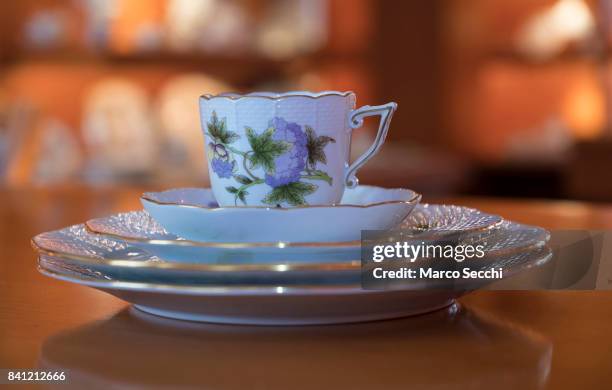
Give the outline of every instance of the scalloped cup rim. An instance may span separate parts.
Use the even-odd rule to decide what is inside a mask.
[[[401,198],[391,200],[377,201],[361,204],[351,204],[347,203],[306,205],[290,207],[266,206],[219,206],[215,207],[198,204],[194,202],[190,203],[175,201],[160,200],[159,195],[167,194],[178,191],[191,190],[210,190],[210,188],[190,187],[169,189],[162,191],[156,191],[146,192],[141,195],[140,199],[152,203],[163,206],[171,206],[190,207],[213,211],[226,210],[233,210],[264,209],[272,211],[282,211],[301,210],[315,208],[369,208],[387,204],[411,204],[420,202],[422,195],[412,190],[404,188],[387,188],[375,186],[364,185],[360,185],[359,188],[367,190],[374,190],[388,193],[397,192],[405,195]]]
[[[200,95],[199,99],[210,100],[221,98],[228,99],[234,101],[250,98],[260,98],[272,100],[277,100],[292,97],[298,97],[315,99],[330,96],[337,96],[341,97],[356,96],[355,92],[351,91],[338,91],[328,90],[316,92],[303,90],[303,91],[272,92],[266,91],[245,93],[227,92],[216,94],[209,94],[209,93]]]

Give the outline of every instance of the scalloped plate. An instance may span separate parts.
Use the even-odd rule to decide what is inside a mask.
[[[168,261],[217,263],[222,262],[288,262],[303,261],[332,262],[360,259],[361,241],[331,242],[285,242],[231,243],[191,241],[168,232],[145,211],[135,211],[86,221],[87,228],[92,232],[128,242],[155,255]],[[421,204],[405,219],[396,227],[414,232],[414,236],[406,239],[422,240],[442,239],[442,237],[488,230],[499,226],[503,221],[501,217],[484,213],[470,208],[448,205],[433,205]]]
[[[202,257],[192,257],[184,262],[165,261],[129,243],[103,235],[90,233],[83,225],[75,225],[64,229],[40,234],[33,239],[34,246],[40,254],[61,259],[68,265],[90,270],[91,274],[101,274],[110,279],[180,284],[260,284],[273,283],[290,284],[299,283],[358,283],[360,279],[360,246],[358,242],[346,248],[333,248],[345,258],[327,256],[311,251],[321,249],[316,247],[256,248],[231,249],[198,247],[191,249]],[[494,229],[474,232],[463,237],[454,236],[452,240],[459,244],[484,244],[489,258],[496,260],[502,256],[510,256],[526,251],[537,249],[545,245],[549,238],[548,232],[540,228],[506,221]],[[226,252],[247,254],[254,249],[277,251],[276,260],[266,257],[265,253],[250,252],[251,256],[230,258]],[[299,257],[293,252],[283,256],[286,250],[301,249],[303,257]],[[419,242],[428,234],[418,233],[411,239]],[[208,253],[209,257],[202,255],[211,250],[218,251]],[[441,237],[445,242],[449,242],[448,237]],[[435,210],[436,206],[429,206],[429,210]],[[161,246],[168,250],[173,246]],[[403,236],[401,240],[410,240]],[[434,236],[433,240],[441,239]]]

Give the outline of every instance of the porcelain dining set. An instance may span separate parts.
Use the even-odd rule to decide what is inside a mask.
[[[549,233],[543,229],[509,221],[504,218],[460,205],[422,203],[420,194],[405,188],[384,188],[358,184],[356,173],[384,144],[396,103],[356,108],[355,93],[328,91],[316,93],[300,91],[280,94],[266,93],[203,95],[199,99],[202,126],[212,188],[177,188],[141,194],[143,209],[91,219],[83,223],[40,234],[31,239],[38,256],[38,271],[49,277],[94,288],[113,295],[150,314],[182,320],[261,325],[299,325],[344,323],[396,318],[428,312],[448,306],[480,285],[455,283],[451,288],[422,287],[417,284],[391,289],[369,289],[362,286],[363,258],[362,231],[398,231],[406,243],[441,242],[448,244],[481,243],[486,249],[484,265],[504,267],[504,278],[550,259]],[[354,161],[349,161],[351,136],[369,115],[381,117],[373,145]]]

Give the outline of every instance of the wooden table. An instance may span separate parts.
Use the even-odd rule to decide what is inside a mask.
[[[137,196],[143,189],[104,189],[64,188],[53,190],[0,190],[0,368],[31,368],[36,367],[69,369],[72,384],[81,388],[107,388],[111,385],[159,384],[170,387],[201,384],[213,388],[431,388],[546,388],[563,389],[612,387],[612,292],[477,292],[463,298],[460,306],[427,315],[399,320],[340,326],[283,328],[209,325],[167,320],[137,313],[115,298],[91,289],[46,278],[37,273],[29,239],[37,233],[81,222],[88,218],[139,207]],[[484,199],[449,199],[453,202],[477,207],[522,222],[553,228],[609,229],[612,225],[612,207],[571,202],[523,201]]]

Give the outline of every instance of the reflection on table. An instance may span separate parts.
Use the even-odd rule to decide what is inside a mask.
[[[164,387],[247,388],[404,388],[472,388],[523,389],[540,388],[545,385],[549,374],[553,350],[551,341],[528,329],[501,321],[484,313],[454,305],[447,309],[427,315],[397,320],[338,326],[314,327],[253,327],[204,324],[171,320],[149,315],[134,309],[125,309],[110,318],[51,336],[43,343],[39,361],[40,368],[70,370],[70,384],[82,388],[102,388],[156,385]]]

